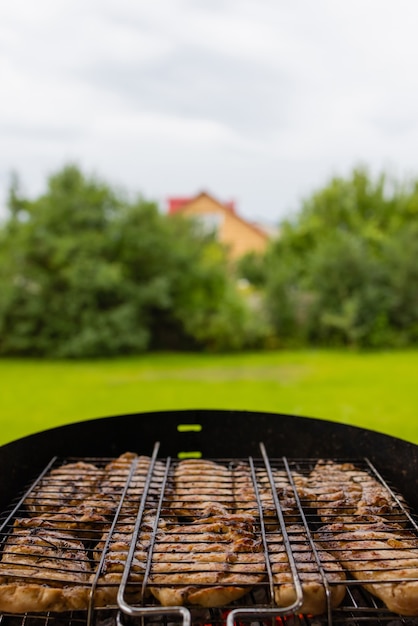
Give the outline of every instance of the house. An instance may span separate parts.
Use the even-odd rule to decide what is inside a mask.
[[[182,216],[196,218],[201,222],[205,229],[215,232],[220,242],[228,248],[230,258],[235,260],[250,252],[260,253],[264,252],[269,240],[269,234],[259,226],[245,220],[237,214],[234,202],[221,203],[208,193],[203,192],[194,197],[168,198],[168,215],[181,214]]]

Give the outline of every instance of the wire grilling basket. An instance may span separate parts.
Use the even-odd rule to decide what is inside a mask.
[[[158,443],[149,458],[128,453],[116,458],[54,458],[3,515],[1,527],[0,596],[2,626],[127,626],[141,622],[154,626],[255,624],[268,626],[384,624],[390,626],[418,624],[418,556],[418,528],[415,516],[368,459],[315,459],[269,458],[263,443],[258,458],[183,460],[158,457]]]

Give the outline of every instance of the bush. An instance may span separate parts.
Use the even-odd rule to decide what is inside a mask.
[[[364,347],[387,347],[418,343],[418,269],[415,261],[418,253],[418,183],[414,182],[408,186],[397,185],[383,175],[373,182],[364,169],[357,169],[348,180],[336,178],[306,201],[298,215],[280,226],[281,237],[272,244],[266,259],[266,310],[277,335],[284,345],[311,343],[318,345],[346,345]]]
[[[201,233],[191,221],[162,216],[156,205],[141,198],[130,200],[98,179],[86,177],[76,166],[67,166],[49,179],[46,193],[32,201],[22,198],[15,184],[10,190],[8,219],[0,230],[0,354],[64,357],[87,357],[137,353],[151,348],[237,349],[253,342],[255,337],[248,335],[249,313],[229,277],[224,250],[212,237]]]

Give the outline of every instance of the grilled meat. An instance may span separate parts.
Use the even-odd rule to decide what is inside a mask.
[[[341,603],[345,595],[345,575],[341,566],[332,556],[323,550],[317,549],[317,562],[303,525],[295,491],[290,482],[288,473],[284,470],[272,469],[273,488],[277,495],[278,504],[281,510],[301,584],[303,596],[303,602],[296,612],[318,615],[326,611],[328,595],[327,588],[328,586],[331,606],[336,607]],[[279,607],[290,607],[295,603],[297,596],[292,572],[282,533],[277,531],[281,528],[273,497],[272,488],[267,472],[261,469],[256,469],[257,489],[267,531],[267,543],[274,584],[274,600]],[[239,489],[241,506],[245,499],[248,503],[246,511],[258,516],[258,509],[253,481],[241,467],[239,479],[234,484],[243,486]],[[303,477],[295,476],[294,481],[305,487]]]
[[[351,463],[337,463],[330,461],[319,461],[310,476],[309,486],[307,490],[310,502],[325,525],[317,534],[318,543],[326,550],[331,551],[345,569],[370,592],[382,600],[390,611],[405,615],[418,615],[418,537],[404,528],[409,523],[403,507],[402,498],[395,499],[386,487],[367,472],[358,469]],[[395,582],[400,579],[406,579],[402,582]]]
[[[319,563],[315,557],[304,527],[300,525],[292,525],[287,530],[289,540],[303,594],[303,604],[296,609],[298,613],[319,615],[327,611],[327,588],[328,586],[331,607],[335,609],[342,601],[346,592],[344,582],[346,577],[342,568],[336,559],[328,552],[315,546]],[[273,533],[268,535],[268,546],[274,583],[274,596],[276,604],[281,607],[291,606],[297,600],[297,595],[286,549],[282,533]]]
[[[317,540],[324,549],[331,551],[344,567],[357,580],[371,593],[382,600],[390,611],[408,616],[418,615],[418,539],[415,534],[401,527],[382,521],[374,524],[356,523],[337,523],[324,526],[317,532]]]
[[[15,531],[19,529],[31,529],[36,532],[41,529],[60,532],[84,542],[88,541],[93,542],[98,540],[102,533],[104,526],[108,524],[108,520],[102,516],[95,513],[89,509],[85,510],[82,508],[77,516],[74,512],[74,507],[67,509],[63,508],[57,513],[45,513],[41,516],[28,518],[18,518],[15,522],[14,527]]]
[[[152,594],[165,606],[192,604],[208,607],[220,606],[229,603],[245,594],[255,584],[265,577],[264,559],[252,516],[234,514],[236,503],[235,477],[231,469],[211,461],[187,460],[177,463],[174,474],[174,488],[170,503],[170,513],[191,523],[170,527],[166,532],[158,534],[152,557],[152,565],[149,583]]]
[[[144,456],[139,456],[128,451],[107,464],[97,485],[96,492],[85,502],[85,506],[90,507],[104,515],[112,517],[115,513],[125,489],[127,489],[123,499],[122,514],[135,516],[138,511],[150,469],[151,458]],[[153,469],[152,480],[147,493],[147,502],[149,506],[155,507],[161,490],[161,484],[165,469],[161,463],[157,463]]]
[[[13,532],[7,540],[0,565],[0,610],[6,612],[10,611],[16,613],[33,611],[85,609],[88,605],[91,571],[86,551],[83,544],[73,536],[62,531],[52,529],[46,525],[38,527],[30,527],[20,524],[18,520]]]
[[[361,517],[364,521],[378,521],[381,517],[398,523],[407,521],[404,513],[388,490],[367,472],[357,469],[352,463],[345,463],[339,464],[332,461],[325,461],[321,460],[316,465],[309,477],[309,484],[305,485],[304,492],[312,506],[316,507],[318,514],[323,522],[328,523],[343,521],[355,516],[358,521]]]
[[[293,472],[291,482],[287,471],[273,468],[271,476],[260,466],[252,469],[250,463],[224,464],[201,460],[176,461],[173,472],[166,474],[166,466],[156,461],[151,472],[151,458],[127,452],[102,468],[87,462],[68,463],[54,469],[42,479],[25,501],[27,517],[17,519],[10,535],[6,535],[0,569],[0,610],[14,612],[84,609],[92,602],[98,607],[115,605],[133,536],[138,512],[142,506],[142,518],[125,591],[125,599],[132,604],[144,601],[150,593],[164,606],[189,605],[212,607],[226,605],[240,598],[255,586],[268,583],[263,541],[267,542],[275,603],[280,607],[292,607],[296,598],[295,586],[282,533],[284,524],[302,587],[303,601],[297,612],[316,614],[325,612],[328,599],[332,608],[340,603],[345,593],[343,566],[367,589],[382,600],[390,610],[406,615],[418,615],[418,537],[405,529],[408,519],[396,498],[368,473],[350,465],[320,460],[309,476]],[[316,544],[308,538],[299,500],[308,506],[326,525],[319,531]],[[262,540],[260,523],[267,531]]]
[[[127,518],[117,525],[108,542],[109,528],[103,535],[100,542],[96,546],[94,552],[94,559],[97,565],[101,564],[95,592],[95,606],[105,606],[115,604],[118,590],[121,581],[132,539],[136,518]],[[143,580],[147,557],[147,548],[149,543],[151,528],[145,527],[138,538],[137,544],[130,570],[130,585],[127,590],[130,601],[141,600],[141,587]]]
[[[149,584],[152,594],[165,606],[192,604],[208,607],[214,607],[228,604],[246,594],[254,585],[263,581],[265,577],[265,566],[264,557],[253,520],[250,516],[223,513],[219,507],[217,511],[212,509],[212,515],[186,525],[178,526],[158,535],[154,550]]]
[[[25,503],[30,513],[37,515],[41,513],[54,513],[63,508],[69,509],[71,507],[75,509],[95,493],[102,476],[101,470],[91,463],[78,462],[65,464],[53,469],[44,477],[27,498]]]
[[[112,460],[103,468],[99,468],[90,463],[79,462],[65,464],[54,469],[49,472],[27,498],[25,503],[32,514],[65,512],[69,514],[97,515],[113,517],[115,513],[125,489],[122,511],[124,515],[136,515],[147,480],[150,467],[150,458],[127,452]],[[152,475],[152,480],[147,493],[148,500],[154,507],[159,497],[164,471],[163,463],[156,463]]]
[[[252,516],[258,519],[260,515],[258,499],[261,506],[263,518],[266,524],[272,524],[277,527],[276,517],[277,513],[274,503],[270,484],[267,472],[261,469],[256,469],[256,480],[257,484],[255,489],[254,480],[249,465],[241,464],[233,469],[235,509],[237,513],[244,513]]]
[[[213,504],[221,504],[227,512],[233,512],[234,505],[233,490],[233,477],[230,469],[220,464],[204,460],[188,459],[178,463],[174,472],[174,491],[170,504],[170,508],[174,516],[193,519],[205,513],[205,509]]]

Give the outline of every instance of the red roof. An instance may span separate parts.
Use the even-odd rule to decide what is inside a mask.
[[[192,201],[197,197],[172,197],[168,199],[168,213],[173,214],[179,211],[183,206]],[[223,203],[222,203],[224,207],[233,213],[235,213],[235,202],[233,200]]]
[[[178,197],[174,198],[169,198],[168,201],[168,214],[172,214],[176,212],[183,206],[192,200],[192,198],[188,197]]]

